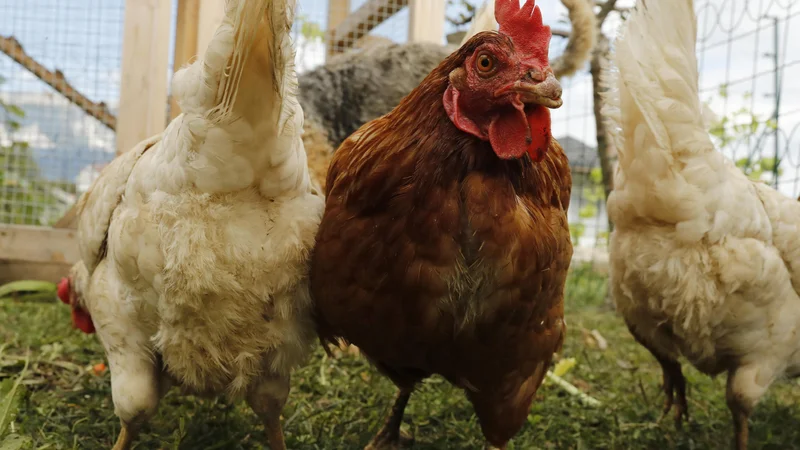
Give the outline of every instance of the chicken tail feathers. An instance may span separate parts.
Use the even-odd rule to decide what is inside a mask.
[[[589,0],[560,0],[568,10],[572,29],[565,51],[555,60],[551,64],[555,76],[559,79],[573,75],[584,66],[596,44],[597,38],[597,21],[592,7],[594,2]]]
[[[294,0],[227,0],[225,4],[225,17],[210,42],[202,59],[176,73],[173,82],[173,91],[183,112],[201,115],[213,125],[226,125],[242,118],[252,125],[257,126],[259,120],[267,119],[274,106],[281,109],[269,118],[276,119],[279,134],[299,132],[292,120],[299,110],[297,99],[297,81],[294,69],[294,53],[289,35],[294,15]]]
[[[301,138],[303,127],[303,112],[298,100],[298,84],[294,66],[294,53],[290,33],[294,15],[295,0],[226,0],[225,15],[201,59],[176,73],[173,82],[173,92],[184,114],[175,119],[168,129],[165,140],[178,145],[168,147],[173,151],[190,153],[191,157],[181,158],[186,173],[171,176],[173,180],[190,182],[203,192],[231,192],[256,185],[263,196],[272,198],[290,192],[307,192],[310,187],[306,156]]]
[[[695,48],[697,27],[692,0],[649,0],[638,3],[625,23],[616,42],[611,64],[604,68],[602,83],[606,87],[604,112],[612,142],[619,155],[619,164],[615,178],[615,192],[609,199],[609,214],[618,213],[614,221],[647,217],[671,223],[689,220],[703,214],[701,205],[697,200],[704,182],[715,176],[723,176],[725,171],[721,155],[717,154],[704,124],[707,115],[698,96],[698,74]],[[622,206],[627,209],[624,213],[619,211]]]

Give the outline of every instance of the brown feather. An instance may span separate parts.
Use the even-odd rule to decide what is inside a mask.
[[[481,33],[440,65],[389,114],[362,127],[336,151],[326,180],[327,202],[312,261],[311,284],[316,302],[320,337],[331,344],[341,339],[354,344],[400,387],[410,387],[430,374],[439,374],[468,391],[488,441],[501,447],[520,429],[554,352],[559,349],[564,339],[563,290],[572,251],[566,215],[571,187],[570,167],[560,146],[553,140],[544,160],[536,165],[529,159],[508,161],[497,158],[488,143],[457,130],[446,116],[441,100],[451,72],[484,40],[505,39],[496,33]]]

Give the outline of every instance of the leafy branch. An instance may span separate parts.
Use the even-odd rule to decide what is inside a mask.
[[[773,118],[765,119],[745,107],[739,109],[718,118],[710,125],[709,132],[719,148],[723,149],[734,143],[757,136],[774,133],[777,128],[777,123]],[[774,156],[755,158],[749,156],[737,159],[735,163],[749,178],[758,181],[774,182],[773,178],[776,171],[779,176],[783,173],[779,166],[780,162]],[[729,98],[728,87],[725,83],[719,86],[717,95],[724,100]],[[746,92],[742,97],[744,101],[750,100],[752,93]]]
[[[454,26],[459,27],[469,24],[473,19],[477,10],[477,6],[473,4],[473,0],[448,0],[448,6],[461,6],[464,11],[455,16],[447,16],[446,20]]]

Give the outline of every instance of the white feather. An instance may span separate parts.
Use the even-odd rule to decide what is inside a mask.
[[[92,315],[111,362],[113,401],[122,421],[141,420],[152,414],[159,400],[162,369],[190,391],[241,395],[269,379],[284,378],[305,358],[313,335],[307,281],[307,263],[325,202],[311,186],[302,139],[303,113],[299,104],[290,29],[294,12],[294,0],[227,0],[224,19],[200,58],[174,76],[173,91],[183,112],[164,131],[113,162],[83,198],[79,229],[83,262],[92,276],[81,285],[85,304]],[[102,249],[106,241],[108,253],[104,260]]]
[[[619,160],[615,188],[608,200],[608,211],[615,225],[610,247],[610,280],[613,299],[633,331],[657,353],[670,360],[683,356],[708,375],[730,370],[732,394],[751,408],[778,375],[800,373],[800,355],[797,337],[800,320],[800,238],[800,204],[761,183],[751,181],[728,159],[716,150],[707,132],[710,115],[698,96],[698,75],[695,51],[696,23],[692,0],[649,0],[640,2],[623,25],[610,66],[604,69],[603,84],[607,87],[605,113]]]

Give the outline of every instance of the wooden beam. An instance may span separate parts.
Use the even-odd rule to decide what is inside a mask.
[[[77,214],[76,205],[73,205],[53,226],[53,228],[62,229],[77,229]]]
[[[177,15],[175,37],[175,47],[172,71],[175,72],[188,63],[197,55],[198,49],[197,45],[200,5],[200,0],[178,0]],[[170,95],[170,114],[169,121],[180,115],[180,108],[176,100]]]
[[[197,36],[197,43],[196,54],[200,55],[204,54],[214,34],[224,18],[224,12],[225,0],[200,0]]]
[[[116,140],[118,154],[127,151],[143,140],[162,131],[166,125],[167,89],[169,46],[171,35],[171,1],[161,0],[125,0],[125,10],[120,95]]]
[[[350,15],[350,0],[329,0],[328,9],[327,27],[326,28],[328,34],[327,57],[331,56],[336,53],[333,45],[333,37],[335,29]]]
[[[329,43],[333,53],[341,53],[353,46],[356,41],[399,11],[408,4],[408,0],[369,0],[347,17],[336,29],[331,31]]]
[[[59,263],[72,264],[80,259],[79,255],[75,230],[49,228],[45,227],[10,225],[2,224],[0,228],[0,260],[22,261],[38,263]]]
[[[63,277],[67,276],[71,268],[72,264],[61,262],[50,262],[46,263],[38,262],[21,261],[5,260],[0,259],[0,284],[23,280],[38,280],[56,283]]]
[[[106,104],[102,102],[94,102],[74,88],[65,78],[62,72],[57,69],[51,71],[27,54],[17,39],[12,36],[6,37],[0,35],[0,50],[12,59],[55,90],[86,113],[96,119],[111,130],[115,130],[116,118],[108,109]]]
[[[409,17],[408,42],[430,42],[438,44],[442,44],[444,33],[445,7],[445,0],[409,0]]]

